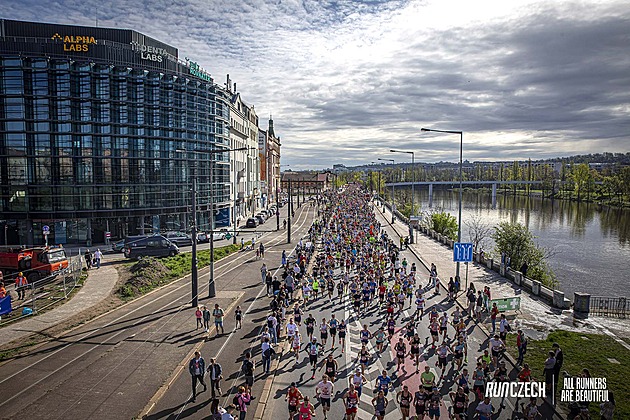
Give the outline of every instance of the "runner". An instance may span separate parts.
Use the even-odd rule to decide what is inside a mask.
[[[413,396],[409,390],[407,385],[403,385],[403,390],[397,393],[396,399],[399,404],[402,415],[402,420],[406,420],[410,415],[410,409],[413,397]]]
[[[367,383],[367,380],[365,376],[361,373],[361,369],[356,369],[354,373],[350,379],[349,380],[349,384],[354,386],[358,393],[359,397],[361,396],[362,390],[363,385]]]
[[[339,345],[341,348],[341,352],[344,353],[345,349],[345,342],[347,331],[347,326],[344,319],[340,323],[338,328],[339,332]]]
[[[415,392],[413,403],[417,419],[420,420],[424,419],[427,405],[430,399],[430,395],[424,387],[420,386],[418,391]]]
[[[383,420],[385,415],[387,404],[388,406],[388,401],[384,394],[383,390],[379,390],[377,396],[372,399],[372,404],[375,410],[375,415],[378,420]]]
[[[392,381],[390,377],[388,375],[386,370],[383,370],[381,375],[378,376],[376,380],[376,389],[382,391],[383,391],[384,395],[387,396],[390,388],[392,385]]]
[[[331,397],[333,393],[334,386],[332,382],[330,382],[327,374],[324,374],[321,381],[317,384],[316,389],[316,395],[319,400],[322,407],[324,419],[327,419],[327,413],[330,409],[331,405]]]
[[[306,349],[308,353],[309,357],[309,362],[312,368],[312,374],[311,379],[314,379],[317,365],[318,357],[320,350],[321,345],[318,343],[316,338],[312,338],[311,342],[308,345]]]
[[[348,390],[345,394],[343,398],[346,411],[346,420],[355,420],[358,409],[358,406],[360,402],[359,397],[357,392],[351,383]]]
[[[367,366],[371,358],[371,356],[368,350],[367,349],[366,345],[362,345],[362,347],[360,351],[359,350],[358,361],[360,365],[362,375],[363,374],[365,373],[365,369]]]
[[[404,359],[407,352],[406,350],[406,346],[404,342],[402,337],[401,337],[394,347],[396,354],[397,363],[397,367],[399,370],[402,364],[403,371],[404,369],[405,371]]]
[[[337,330],[339,323],[337,319],[335,318],[335,314],[331,314],[331,319],[328,324],[329,326],[329,330],[331,338],[331,350],[333,350],[335,345]]]
[[[440,407],[442,399],[442,396],[440,395],[438,387],[434,387],[433,392],[430,396],[430,398],[428,410],[428,414],[430,419],[439,420],[441,414],[440,411]]]
[[[376,347],[379,359],[381,356],[382,351],[383,353],[383,346],[386,339],[384,328],[381,326],[378,331],[374,334],[374,337],[376,341]]]
[[[303,402],[300,405],[298,410],[299,414],[301,420],[312,420],[312,416],[315,416],[314,406],[310,403],[309,398],[308,396],[304,396]]]
[[[420,347],[421,343],[420,338],[417,332],[416,332],[414,336],[410,341],[410,355],[414,361],[414,365],[416,366],[416,373],[418,373],[419,369],[420,362],[419,361],[421,350],[420,352]]]
[[[289,420],[294,420],[295,415],[298,411],[298,406],[299,402],[303,399],[303,396],[297,387],[296,382],[292,382],[285,398],[285,401],[288,401]]]
[[[312,340],[314,329],[316,322],[315,318],[309,313],[308,317],[306,318],[305,322],[307,333],[309,340]]]
[[[453,418],[457,420],[466,420],[466,409],[469,403],[467,394],[461,386],[458,386],[457,392],[451,392],[450,395],[453,405]]]
[[[320,369],[321,370],[325,367],[326,376],[330,379],[331,382],[334,382],[337,375],[336,373],[338,370],[338,364],[336,360],[334,360],[333,354],[329,354],[324,363]]]
[[[322,320],[319,327],[320,333],[320,338],[322,342],[322,352],[325,348],[328,337],[328,327],[329,329],[328,323],[327,323],[325,318],[322,318]]]

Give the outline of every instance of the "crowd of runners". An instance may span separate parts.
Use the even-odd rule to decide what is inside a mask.
[[[370,194],[351,186],[350,190],[330,192],[322,198],[322,209],[311,230],[307,250],[298,245],[298,257],[293,264],[283,256],[282,264],[285,268],[282,281],[276,279],[269,292],[274,295],[265,338],[276,344],[283,333],[297,365],[303,358],[308,358],[312,374],[310,379],[319,379],[314,396],[304,395],[294,382],[286,393],[289,418],[310,419],[315,413],[313,398],[319,402],[324,420],[328,415],[335,390],[342,389],[345,419],[356,419],[363,387],[368,382],[365,369],[386,351],[394,351],[396,371],[383,370],[377,378],[371,399],[372,407],[363,407],[380,420],[385,417],[389,393],[397,389],[395,396],[402,418],[439,419],[444,413],[443,399],[449,399],[452,405],[451,418],[464,420],[472,410],[480,420],[489,419],[496,410],[490,400],[484,397],[484,388],[488,380],[507,380],[507,370],[501,358],[505,347],[505,335],[509,327],[503,316],[499,325],[500,333],[490,339],[489,349],[477,360],[468,361],[467,320],[480,316],[482,311],[495,312],[488,306],[489,290],[471,292],[475,298],[471,311],[440,311],[428,301],[441,291],[436,267],[432,267],[430,275],[419,276],[415,263],[410,264],[401,254],[397,242],[390,238],[376,218]],[[333,354],[335,350],[344,353],[349,332],[348,322],[358,320],[364,326],[359,333],[361,348],[352,367],[341,372]],[[308,308],[321,299],[351,306],[351,320],[339,319],[333,314],[328,318],[313,316]],[[398,379],[399,371],[420,377],[418,389],[410,389]],[[539,418],[538,407],[534,398],[523,409],[524,418]],[[378,326],[370,328],[361,321],[366,313],[375,311],[381,319]],[[452,279],[443,289],[447,299],[453,299],[460,285]],[[420,337],[419,323],[427,323],[430,337]],[[524,364],[520,380],[531,380],[528,367]],[[408,357],[413,361],[414,371],[406,372],[405,361]],[[445,379],[454,382],[454,386],[445,392]],[[422,361],[431,361],[421,369]],[[319,251],[314,254],[315,242]]]

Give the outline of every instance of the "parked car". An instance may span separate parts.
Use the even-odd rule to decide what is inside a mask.
[[[259,214],[255,216],[255,218],[258,222],[259,224],[263,224],[265,220],[265,218],[260,214]]]
[[[225,237],[226,233],[221,231],[217,231],[213,232],[213,240],[216,241],[225,239]]]
[[[248,218],[246,222],[246,227],[249,228],[254,228],[258,226],[259,222],[257,218]]]
[[[123,239],[112,243],[112,251],[115,252],[123,252],[124,248],[125,240]]]
[[[173,231],[171,232],[167,232],[164,237],[178,246],[188,246],[192,245],[192,241],[191,236],[183,232],[177,232]]]
[[[197,242],[200,243],[205,243],[209,242],[209,234],[205,232],[198,232],[197,235]]]
[[[155,236],[132,237],[125,238],[125,243],[124,254],[126,258],[135,259],[148,256],[160,257],[173,256],[177,255],[180,251],[176,244],[173,243],[163,236],[159,235],[153,235]]]

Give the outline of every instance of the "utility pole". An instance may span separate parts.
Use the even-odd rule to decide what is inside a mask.
[[[210,253],[209,274],[208,297],[213,299],[216,295],[216,291],[214,279],[214,238],[215,218],[213,198],[214,196],[214,155],[210,152],[210,174],[209,178],[210,184],[209,205],[210,223]]]
[[[277,231],[281,230],[280,229],[280,225],[279,200],[279,189],[280,188],[276,187],[276,213]]]
[[[193,161],[191,166],[192,172],[192,212],[193,220],[191,232],[192,240],[192,260],[191,275],[192,297],[192,308],[196,308],[198,305],[198,277],[197,254],[197,230],[196,226],[197,222],[196,187],[196,168],[197,162]]]
[[[293,200],[291,186],[291,179],[289,179],[288,182],[288,194],[289,200],[287,224],[288,225],[287,236],[287,243],[291,243],[291,216],[293,209]]]

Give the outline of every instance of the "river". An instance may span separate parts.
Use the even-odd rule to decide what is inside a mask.
[[[466,221],[475,215],[490,226],[497,226],[501,221],[519,222],[528,227],[538,244],[553,251],[548,263],[554,271],[559,282],[558,289],[564,291],[565,296],[573,300],[573,292],[587,292],[594,296],[630,296],[626,288],[630,285],[629,276],[626,265],[630,259],[630,210],[611,208],[595,204],[546,199],[508,194],[498,193],[496,209],[492,209],[491,192],[466,191],[463,195],[462,228],[462,240],[466,242],[469,238]],[[458,191],[434,189],[433,200],[433,209],[441,208],[457,217],[458,207]],[[416,207],[420,202],[421,210],[428,210],[428,188],[416,188]],[[487,250],[494,247],[492,240],[488,239]]]

